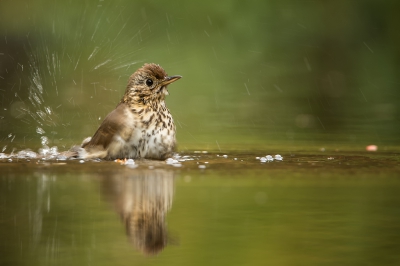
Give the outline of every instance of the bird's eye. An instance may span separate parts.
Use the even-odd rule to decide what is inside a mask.
[[[150,87],[151,86],[153,85],[153,80],[151,79],[147,79],[146,81],[146,85]]]

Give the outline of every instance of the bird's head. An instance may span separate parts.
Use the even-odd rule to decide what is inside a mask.
[[[181,78],[182,77],[178,75],[172,76],[168,76],[164,69],[160,65],[151,63],[152,64],[145,64],[134,73],[130,76],[125,94],[123,100],[127,102],[132,101],[138,103],[145,103],[151,101],[157,100],[159,101],[163,100],[168,93],[167,86],[171,83]]]

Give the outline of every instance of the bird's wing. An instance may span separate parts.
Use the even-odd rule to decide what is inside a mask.
[[[83,143],[82,148],[93,146],[101,146],[105,149],[108,147],[114,136],[114,135],[120,131],[123,124],[124,119],[122,119],[125,115],[125,108],[127,108],[126,104],[121,103],[111,112],[107,115],[102,123],[89,142]]]

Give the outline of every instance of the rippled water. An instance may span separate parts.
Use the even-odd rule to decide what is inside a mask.
[[[68,160],[50,152],[45,155],[25,151],[10,155],[3,154],[0,160],[0,235],[1,265],[114,265],[141,264],[186,265],[341,265],[397,265],[400,259],[397,251],[400,246],[400,198],[398,192],[400,188],[400,154],[387,152],[336,152],[300,153],[265,154],[191,152],[180,154],[166,161],[134,160],[120,162]]]

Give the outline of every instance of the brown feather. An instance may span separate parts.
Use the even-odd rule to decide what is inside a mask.
[[[120,103],[113,111],[108,114],[94,135],[89,142],[82,144],[82,148],[88,147],[101,146],[105,149],[107,149],[115,134],[120,131],[123,125],[125,114],[125,109],[129,107],[124,103]]]

